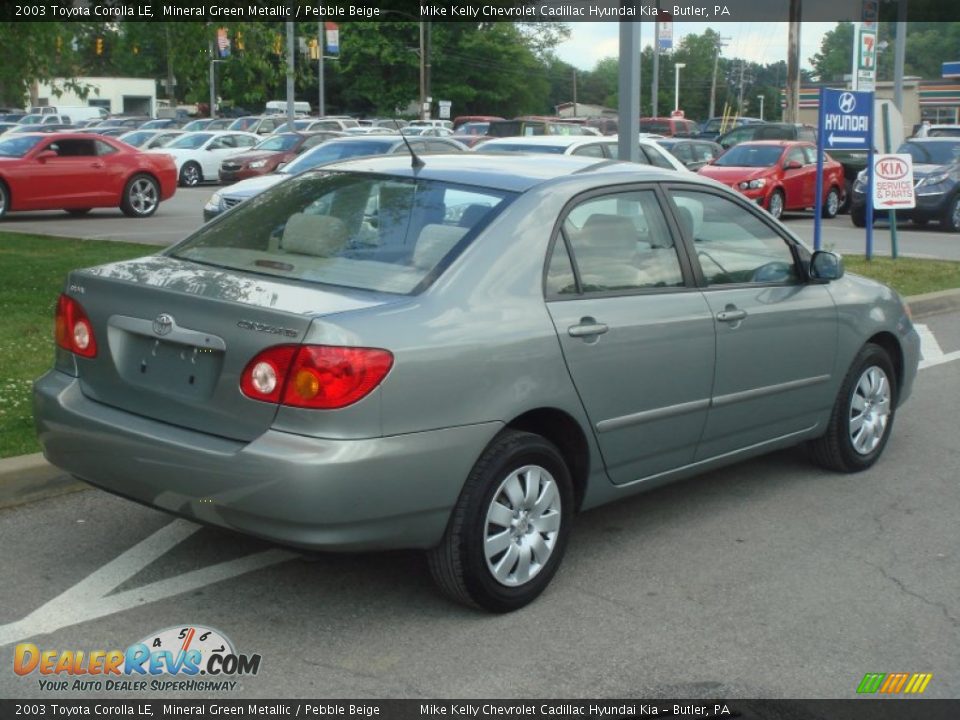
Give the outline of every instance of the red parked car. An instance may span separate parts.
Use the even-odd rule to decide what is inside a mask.
[[[280,164],[289,162],[301,153],[329,139],[343,136],[341,132],[318,132],[314,133],[286,132],[270,136],[249,150],[226,158],[220,163],[219,176],[221,182],[234,182],[274,172]]]
[[[816,188],[816,147],[808,142],[771,140],[740,143],[700,169],[699,173],[736,189],[769,211],[774,217],[779,218],[784,211],[809,209],[815,206]],[[845,187],[843,166],[826,155],[823,166],[823,217],[832,218],[837,214],[845,195]]]
[[[174,196],[178,173],[171,157],[165,155],[147,154],[111,137],[79,133],[36,134],[15,135],[0,139],[0,217],[12,211],[63,209],[73,215],[81,215],[96,207],[119,207],[125,215],[132,217],[148,217],[155,212],[160,202]]]

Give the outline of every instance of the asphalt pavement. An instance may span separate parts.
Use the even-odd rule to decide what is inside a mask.
[[[202,207],[219,185],[208,184],[197,188],[179,188],[173,198],[161,204],[154,217],[140,220],[127,219],[118,209],[96,209],[81,217],[72,217],[61,211],[10,213],[0,225],[3,230],[89,239],[121,240],[166,246],[182,239],[202,225]],[[936,223],[920,228],[903,221],[899,228],[899,252],[906,256],[960,260],[960,234],[940,232]],[[865,230],[853,226],[848,215],[842,215],[830,220],[823,220],[822,247],[845,253],[864,254]],[[788,214],[784,219],[785,225],[812,247],[814,222],[812,212]],[[889,256],[890,252],[889,224],[879,221],[874,228],[874,253]]]
[[[960,695],[960,556],[957,549],[960,462],[956,416],[960,363],[953,360],[922,369],[911,400],[901,408],[885,455],[872,470],[851,476],[816,469],[797,448],[710,473],[580,515],[563,566],[543,596],[524,610],[498,617],[452,605],[434,590],[423,556],[413,552],[305,555],[217,529],[203,528],[93,489],[0,511],[3,581],[0,585],[0,656],[8,667],[15,643],[30,640],[42,650],[120,650],[167,627],[203,626],[220,630],[242,653],[262,655],[259,675],[243,677],[223,698],[281,697],[354,698],[415,697],[854,697],[865,672],[934,673],[924,697],[954,698]],[[101,698],[107,693],[40,690],[39,674],[0,673],[0,698]],[[960,313],[928,320],[944,355],[960,351]],[[166,697],[208,697],[211,693],[167,692]],[[144,697],[158,694],[121,691],[108,697]]]

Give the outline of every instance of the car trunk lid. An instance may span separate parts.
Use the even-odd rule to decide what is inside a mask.
[[[82,392],[95,401],[170,424],[239,440],[252,440],[271,426],[278,406],[244,397],[239,388],[242,371],[255,355],[274,344],[300,344],[314,317],[377,306],[395,300],[396,296],[365,292],[338,291],[300,283],[277,282],[257,275],[219,269],[163,256],[153,256],[72,273],[68,291],[84,308],[93,326],[99,350],[95,358],[76,357]]]

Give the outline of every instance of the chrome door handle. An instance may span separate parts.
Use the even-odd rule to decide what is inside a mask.
[[[719,322],[737,322],[747,318],[747,314],[746,310],[736,309],[731,310],[727,310],[717,313],[716,318]]]
[[[568,328],[568,334],[572,337],[588,337],[600,335],[608,332],[609,328],[606,324],[591,321],[587,322],[582,321],[581,324],[575,325]]]

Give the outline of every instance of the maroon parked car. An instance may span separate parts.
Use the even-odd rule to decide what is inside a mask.
[[[340,136],[342,133],[328,132],[302,133],[289,132],[269,136],[250,150],[228,157],[221,162],[219,177],[222,182],[234,182],[274,172],[280,164],[289,162],[301,153],[331,138]]]

